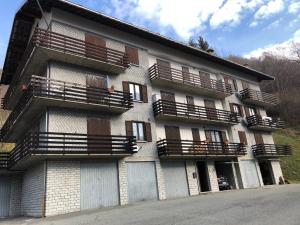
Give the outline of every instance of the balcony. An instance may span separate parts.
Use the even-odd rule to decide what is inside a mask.
[[[246,103],[263,107],[270,107],[275,106],[279,104],[277,97],[271,94],[254,90],[250,89],[245,89],[240,92],[240,99],[245,103]]]
[[[38,133],[28,133],[15,147],[9,154],[7,161],[3,163],[8,169],[23,169],[33,161],[48,159],[57,159],[66,158],[71,159],[94,158],[120,158],[132,155],[136,147],[136,141],[135,137],[131,136],[110,135],[110,136],[65,133],[43,132]]]
[[[228,143],[228,144],[217,142],[196,141],[188,140],[178,140],[164,139],[157,142],[158,153],[160,157],[169,158],[231,158],[240,156],[244,156],[246,153],[246,149],[244,144],[240,143]]]
[[[158,119],[167,120],[180,121],[198,123],[202,124],[206,124],[226,126],[231,126],[235,124],[239,123],[238,115],[229,111],[222,110],[211,108],[201,107],[203,106],[190,105],[182,103],[167,101],[163,100],[159,100],[155,102],[154,101],[153,106],[154,116]]]
[[[6,169],[8,168],[9,154],[9,153],[4,152],[0,152],[0,170],[2,169]]]
[[[207,78],[203,78],[199,75],[181,71],[177,69],[166,67],[159,65],[155,64],[149,68],[149,74],[151,82],[156,85],[166,87],[172,88],[176,88],[176,90],[181,90],[198,94],[205,96],[214,98],[223,99],[228,96],[232,94],[231,86],[221,81]]]
[[[292,154],[292,150],[291,146],[287,145],[283,145],[267,144],[256,144],[258,145],[253,145],[252,148],[254,156],[258,158],[273,158],[291,156]]]
[[[36,28],[28,45],[21,59],[11,84],[7,92],[7,96],[11,96],[18,82],[27,82],[28,78],[28,75],[35,74],[39,74],[43,73],[47,63],[51,60],[77,65],[106,72],[110,74],[119,74],[125,71],[129,66],[129,62],[127,54],[123,52],[108,48],[95,45],[82,40],[70,37],[57,33],[37,28]]]
[[[270,131],[274,131],[279,129],[283,129],[285,126],[285,122],[278,119],[272,118],[263,118],[259,115],[254,115],[252,116],[246,117],[247,123],[248,128],[252,130]]]
[[[18,100],[12,112],[1,129],[1,137],[6,141],[16,141],[21,134],[28,128],[28,123],[30,123],[47,107],[61,107],[66,108],[90,110],[94,111],[118,114],[122,113],[133,107],[133,101],[130,94],[119,91],[113,90],[96,88],[78,84],[49,79],[36,76],[32,76],[30,83],[25,88],[22,95]],[[7,101],[4,98],[4,103]]]

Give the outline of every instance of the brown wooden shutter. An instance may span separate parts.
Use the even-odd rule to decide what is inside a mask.
[[[126,135],[127,136],[133,136],[132,121],[125,121]]]
[[[244,81],[242,81],[242,85],[243,89],[245,89],[249,88],[249,83],[248,83]]]
[[[240,113],[240,116],[243,117],[244,117],[244,113],[242,105],[238,105]]]
[[[226,134],[226,132],[225,131],[221,131],[221,134],[222,142],[224,142],[228,141]]]
[[[233,112],[234,112],[233,104],[234,105],[233,103],[229,103],[230,111]]]
[[[152,140],[151,125],[150,123],[145,123],[147,122],[144,123],[145,129],[145,133],[146,141],[151,142]]]
[[[225,84],[229,84],[229,80],[228,76],[224,76],[224,82]]]
[[[193,141],[198,141],[196,142],[200,141],[199,142],[201,141],[200,137],[199,130],[198,128],[192,128],[192,131]]]
[[[206,141],[211,142],[212,142],[211,132],[207,130],[205,130]]]
[[[125,51],[127,54],[129,59],[129,63],[136,64],[134,65],[139,65],[138,49],[136,48],[134,48],[129,46],[125,46]]]
[[[247,145],[247,141],[246,134],[244,131],[238,131],[239,139],[240,139],[240,143],[242,143],[246,145]]]
[[[245,113],[246,117],[249,117],[250,115],[249,108],[246,106],[244,106]]]
[[[148,103],[148,98],[147,87],[148,86],[144,85],[139,86],[141,87],[142,99],[142,100],[144,103]]]
[[[235,91],[238,91],[237,83],[235,79],[232,79],[233,83],[233,84]]]
[[[264,144],[263,138],[261,133],[259,133],[255,132],[254,135],[255,140],[256,144]]]
[[[129,84],[129,82],[125,81],[122,82],[123,86],[123,91],[127,93],[130,93]]]

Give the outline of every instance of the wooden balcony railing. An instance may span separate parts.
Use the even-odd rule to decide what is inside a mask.
[[[20,81],[23,74],[22,72],[29,59],[32,52],[35,47],[42,47],[62,52],[65,54],[70,54],[91,59],[96,60],[113,65],[124,68],[125,69],[129,67],[129,59],[127,53],[105,47],[103,47],[78,39],[74,38],[58,33],[38,28],[36,28],[28,45],[20,61],[17,69],[14,75],[13,80],[10,85],[7,91],[5,100],[8,100],[18,86],[17,84],[19,80]],[[66,59],[69,56],[65,56]],[[6,102],[3,103],[6,104]]]
[[[202,157],[215,156],[241,156],[246,154],[245,144],[239,143],[233,143],[209,142],[203,141],[181,140],[164,139],[157,142],[157,147],[159,156],[198,156]]]
[[[292,154],[292,150],[291,146],[287,145],[283,145],[267,144],[255,144],[257,145],[253,145],[252,148],[254,156],[259,157],[278,157],[291,156]]]
[[[101,106],[105,107],[109,109],[120,108],[126,111],[133,107],[133,102],[131,94],[119,91],[106,89],[96,88],[79,84],[50,79],[42,77],[36,76],[32,76],[32,79],[26,87],[23,94],[7,119],[1,130],[2,137],[4,137],[14,124],[17,119],[21,116],[24,111],[31,102],[34,97],[40,97],[57,100],[61,100],[66,102],[66,104],[69,102],[75,103],[91,104],[96,107]]]
[[[59,158],[65,156],[73,157],[78,156],[85,156],[89,155],[93,156],[98,155],[128,155],[133,154],[136,147],[136,138],[133,136],[107,135],[97,135],[79,134],[69,133],[47,132],[40,132],[34,133],[35,132],[26,134],[24,138],[19,142],[11,152],[6,163],[7,167],[9,168],[15,165],[19,161],[32,155],[47,156],[56,156]]]
[[[227,84],[226,84],[220,80],[216,80],[203,77],[202,78],[199,74],[195,74],[172,68],[163,66],[156,64],[155,64],[149,68],[149,75],[151,80],[160,79],[162,79],[177,83],[181,83],[190,86],[197,87],[203,89],[208,89],[217,92],[221,92],[226,94],[227,95],[231,95],[232,93],[231,85]]]
[[[178,117],[195,120],[208,121],[213,121],[236,124],[239,123],[238,115],[235,113],[229,111],[216,109],[193,105],[175,102],[163,100],[159,100],[153,103],[154,117],[165,116]]]
[[[9,157],[9,153],[0,152],[0,169],[4,169],[8,168]]]
[[[284,121],[274,118],[270,119],[272,120],[265,118],[264,119],[259,115],[255,115],[247,117],[246,116],[247,123],[248,125],[246,126],[251,127],[257,127],[255,126],[270,128],[277,129],[281,129],[285,127],[285,125]]]
[[[274,105],[278,105],[279,103],[278,98],[275,96],[271,94],[254,90],[248,88],[243,90],[240,93],[240,97],[242,101],[248,102],[264,106],[265,105],[271,106]]]

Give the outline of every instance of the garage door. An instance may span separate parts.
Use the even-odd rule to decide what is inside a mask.
[[[6,217],[9,215],[9,211],[10,193],[10,180],[8,177],[4,176],[0,176],[0,218],[2,217]]]
[[[102,207],[109,206],[114,206],[119,204],[118,174],[117,171],[117,163],[113,162],[114,163],[104,163],[91,162],[87,163],[81,163],[81,209],[89,209]]]
[[[166,192],[167,198],[171,198],[182,197],[188,196],[189,192],[188,191],[188,186],[186,174],[185,163],[183,162],[165,162],[161,164],[162,166],[164,177],[166,188]]]
[[[127,163],[127,175],[128,191],[128,195],[129,203],[132,203],[140,201],[151,200],[157,200],[158,196],[157,185],[156,175],[155,164],[154,162],[129,162],[131,163]]]
[[[244,188],[252,188],[259,187],[260,185],[256,167],[255,162],[252,160],[246,160],[244,161],[240,161],[241,173],[242,171],[243,177],[243,184]]]

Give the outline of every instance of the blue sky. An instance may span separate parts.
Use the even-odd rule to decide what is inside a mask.
[[[259,56],[265,51],[283,51],[290,46],[291,42],[300,42],[300,0],[188,0],[90,0],[70,0],[73,2],[119,19],[148,29],[179,41],[185,42],[191,37],[196,37],[198,34],[204,36],[220,55],[234,54],[244,56]],[[1,0],[0,7],[0,67],[2,67],[6,51],[14,15],[24,0]]]

